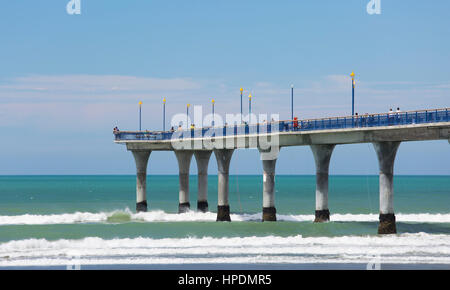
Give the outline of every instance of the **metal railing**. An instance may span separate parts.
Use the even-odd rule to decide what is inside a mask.
[[[317,119],[293,120],[288,120],[254,124],[239,124],[220,127],[208,127],[170,132],[171,131],[118,131],[114,133],[116,141],[137,140],[168,140],[176,138],[193,138],[234,136],[256,134],[263,134],[277,132],[290,132],[307,131],[356,128],[392,126],[444,122],[450,122],[449,112],[450,108],[444,108],[442,109],[425,110],[401,112],[393,112],[378,114],[370,114],[340,117],[333,117]]]

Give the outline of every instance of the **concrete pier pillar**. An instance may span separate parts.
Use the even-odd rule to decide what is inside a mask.
[[[151,151],[138,151],[133,150],[132,153],[135,160],[136,168],[136,212],[147,212],[146,187],[146,177],[147,173],[146,173],[148,161]]]
[[[378,234],[396,234],[396,226],[393,202],[393,171],[395,158],[400,142],[377,142],[373,143],[378,159],[380,172],[379,177],[380,212],[379,221]]]
[[[326,222],[330,220],[330,214],[328,206],[328,189],[329,165],[332,153],[335,147],[335,144],[325,144],[321,145],[310,145],[314,157],[316,168],[316,203],[315,218],[314,222]]]
[[[218,168],[218,204],[217,221],[231,221],[230,214],[229,199],[228,201],[229,191],[229,168],[231,159],[234,149],[215,149],[214,153],[216,157]]]
[[[208,166],[210,158],[212,151],[206,151],[201,150],[193,152],[196,160],[198,171],[198,193],[197,206],[197,210],[201,212],[208,212],[208,203],[207,199],[208,191]]]
[[[277,158],[272,160],[262,160],[263,166],[263,208],[262,221],[276,221],[275,195],[275,169]]]
[[[193,151],[183,150],[174,150],[178,162],[179,168],[179,203],[178,212],[183,213],[189,211],[190,207],[189,198],[189,177],[190,163],[193,155]]]

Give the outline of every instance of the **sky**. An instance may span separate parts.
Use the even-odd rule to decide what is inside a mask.
[[[196,0],[132,1],[81,0],[80,14],[67,14],[67,0],[26,1],[16,0],[1,3],[0,15],[0,175],[39,174],[135,174],[135,165],[131,154],[124,146],[113,143],[112,127],[117,126],[122,130],[138,130],[138,102],[143,101],[143,129],[162,130],[162,99],[167,98],[166,117],[185,112],[186,104],[202,105],[204,112],[209,112],[214,97],[216,114],[236,113],[240,111],[240,87],[244,88],[244,112],[248,110],[246,97],[252,93],[252,111],[256,113],[279,114],[281,120],[290,118],[290,85],[294,84],[294,110],[299,119],[349,115],[351,111],[351,83],[349,75],[353,70],[356,75],[356,113],[388,112],[389,108],[411,110],[450,107],[450,2],[446,0],[423,1],[415,0],[381,0],[381,14],[368,14],[366,7],[370,0],[325,1],[270,0]],[[450,175],[450,144],[446,141],[403,142],[398,151],[395,167],[395,174],[429,174]],[[371,144],[337,145],[331,160],[330,174],[379,174],[376,154]],[[304,147],[282,148],[277,164],[277,174],[315,174],[314,163],[310,148]],[[257,150],[241,150],[234,153],[230,170],[232,174],[261,174],[262,167]],[[173,152],[151,152],[148,174],[177,174],[178,168]],[[213,157],[210,162],[210,174],[217,173],[216,163]],[[190,172],[196,172],[196,166],[193,160]]]

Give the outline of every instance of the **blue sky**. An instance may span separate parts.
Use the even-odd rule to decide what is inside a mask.
[[[113,144],[111,130],[116,125],[123,129],[137,129],[137,102],[143,100],[143,128],[161,130],[161,99],[167,97],[167,115],[184,112],[186,103],[206,105],[205,110],[209,110],[211,98],[216,99],[216,112],[220,114],[239,112],[239,87],[253,95],[253,111],[259,113],[279,113],[281,119],[289,118],[289,86],[295,84],[295,114],[301,118],[347,115],[351,110],[350,80],[348,76],[353,69],[357,76],[356,112],[384,112],[399,105],[404,110],[450,107],[450,1],[395,1],[381,0],[382,12],[379,16],[366,13],[367,0],[329,1],[254,1],[250,0],[130,1],[81,0],[81,15],[67,15],[66,0],[32,1],[19,0],[3,2],[0,8],[0,131],[0,174],[134,174],[134,161],[125,147]],[[395,168],[396,174],[450,174],[450,146],[447,141],[403,143],[399,150]],[[370,144],[340,146],[336,148],[330,166],[330,174],[378,174],[375,152]],[[309,147],[283,148],[277,166],[278,174],[314,174],[314,164]],[[235,152],[231,168],[233,174],[259,174],[262,168],[256,150]],[[176,160],[172,152],[153,152],[150,159],[149,174],[171,174],[177,172]],[[216,172],[215,159],[210,162],[211,173]]]

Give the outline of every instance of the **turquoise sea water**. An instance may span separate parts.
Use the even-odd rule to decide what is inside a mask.
[[[377,257],[388,263],[450,263],[450,176],[396,176],[394,201],[398,235],[383,237],[377,236],[378,216],[378,176],[330,176],[329,206],[331,214],[331,223],[313,224],[315,205],[315,176],[276,176],[276,203],[278,222],[261,222],[262,192],[262,176],[230,176],[230,191],[231,223],[215,223],[217,196],[217,176],[209,176],[209,197],[210,213],[195,213],[197,186],[196,175],[190,178],[190,201],[193,212],[178,215],[178,176],[149,176],[147,194],[149,212],[135,214],[135,176],[0,176],[0,266],[63,265],[75,255],[84,264],[152,264],[213,263],[220,261],[231,263],[364,263]]]

